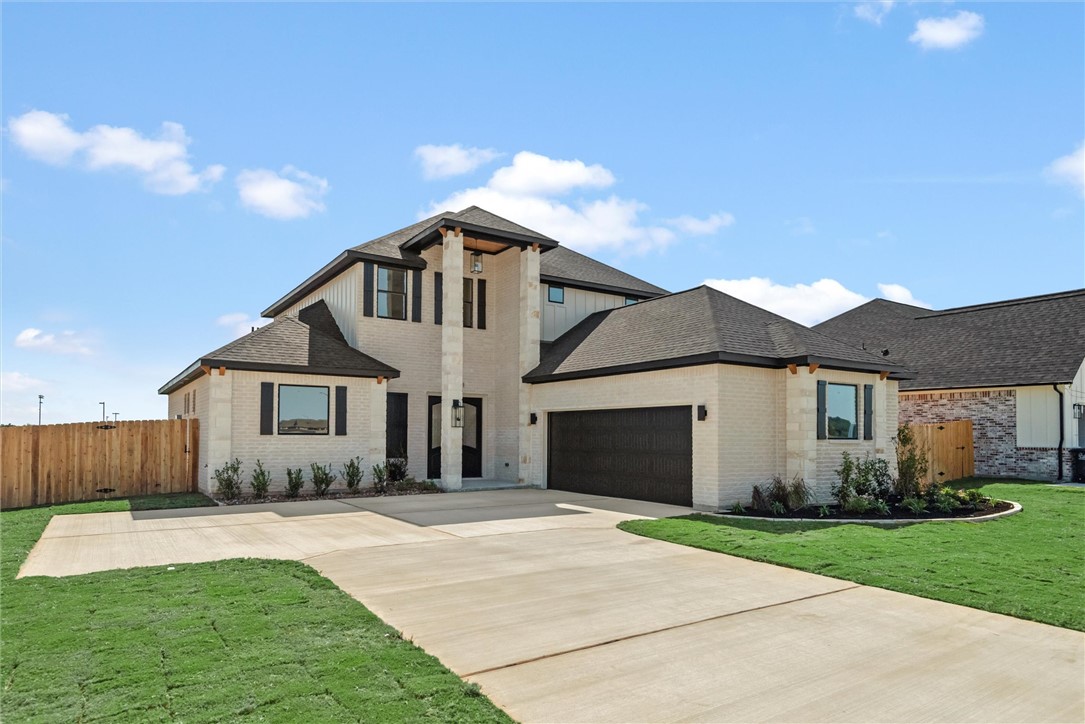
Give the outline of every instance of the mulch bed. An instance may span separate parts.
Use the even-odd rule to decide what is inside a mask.
[[[223,506],[265,503],[295,502],[321,500],[330,500],[362,498],[410,496],[418,495],[439,494],[445,492],[439,488],[417,485],[408,485],[400,488],[391,488],[383,493],[378,493],[371,487],[360,488],[357,492],[351,492],[344,489],[338,490],[331,490],[323,496],[318,496],[312,493],[301,493],[295,497],[288,497],[284,494],[277,493],[262,497],[244,496],[235,500],[225,500],[212,496],[216,503]]]
[[[982,510],[959,509],[953,512],[947,513],[935,510],[930,510],[917,516],[910,510],[893,506],[888,516],[872,513],[861,514],[849,513],[834,505],[828,506],[829,514],[823,516],[819,514],[821,506],[814,506],[795,511],[783,516],[775,516],[769,511],[747,509],[740,514],[727,510],[724,514],[739,517],[772,518],[782,520],[799,518],[831,521],[835,519],[862,520],[911,520],[966,519],[981,517],[1007,511],[1013,509],[1013,504],[1006,501],[993,501],[992,505]]]

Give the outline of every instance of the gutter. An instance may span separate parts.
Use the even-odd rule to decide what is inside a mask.
[[[1057,451],[1057,480],[1061,481],[1064,479],[1063,462],[1063,457],[1065,430],[1064,399],[1064,394],[1057,383],[1052,385],[1058,397],[1059,441]]]

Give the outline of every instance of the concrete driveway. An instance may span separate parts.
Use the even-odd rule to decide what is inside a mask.
[[[1085,634],[630,535],[613,528],[618,520],[688,513],[670,506],[550,491],[511,490],[480,493],[54,517],[19,575],[66,575],[118,567],[202,561],[239,556],[303,559],[463,677],[475,682],[517,720],[558,722],[741,721],[1082,721],[1085,717]]]

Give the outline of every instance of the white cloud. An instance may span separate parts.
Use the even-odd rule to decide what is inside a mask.
[[[785,225],[790,228],[793,235],[808,235],[816,233],[816,228],[811,218],[803,216],[792,220],[785,221]]]
[[[579,160],[559,160],[523,150],[515,155],[511,165],[500,168],[491,177],[488,186],[499,192],[512,195],[541,195],[546,196],[561,195],[578,188],[606,188],[614,184],[615,178],[609,170],[598,164],[588,165]]]
[[[701,219],[688,215],[681,216],[667,220],[667,224],[689,235],[710,235],[725,227],[731,226],[735,220],[732,214],[725,212],[713,213],[705,218]]]
[[[60,354],[69,354],[88,355],[93,352],[91,344],[81,335],[73,331],[65,331],[58,333],[47,333],[37,328],[26,328],[16,336],[14,343],[16,347],[40,350]]]
[[[932,305],[916,299],[910,290],[902,285],[890,283],[889,284],[879,283],[877,285],[881,298],[891,301],[931,309]]]
[[[47,385],[44,381],[29,375],[16,371],[0,373],[0,390],[7,392],[20,392],[34,389],[39,390],[44,389]]]
[[[955,49],[963,46],[981,35],[984,29],[984,18],[979,14],[961,10],[954,17],[936,18],[925,18],[917,21],[916,28],[909,40],[924,49]]]
[[[1055,160],[1045,168],[1045,174],[1049,180],[1055,183],[1070,185],[1076,188],[1085,196],[1085,143],[1081,143],[1074,152]]]
[[[216,324],[228,328],[235,337],[240,337],[251,332],[254,327],[258,328],[270,323],[273,320],[262,318],[252,318],[248,314],[241,312],[223,314],[216,319]]]
[[[876,25],[880,25],[885,17],[892,9],[895,4],[894,0],[877,0],[872,2],[861,2],[854,6],[854,14],[858,18]]]
[[[465,174],[502,156],[497,150],[472,147],[466,148],[459,144],[445,145],[432,145],[428,144],[416,147],[413,154],[421,161],[424,178],[431,180]]]
[[[804,325],[811,326],[869,301],[869,297],[849,289],[836,280],[824,278],[809,284],[798,283],[790,286],[776,283],[769,278],[751,277],[747,279],[706,279],[704,283],[711,287]],[[914,300],[908,288],[895,284],[878,284],[879,290],[886,298],[919,306],[930,306]]]
[[[526,151],[515,154],[511,163],[496,170],[485,186],[463,189],[430,206],[419,218],[450,209],[459,209],[475,205],[548,235],[573,248],[588,252],[606,249],[630,253],[644,253],[665,248],[677,239],[676,230],[688,234],[711,233],[708,229],[718,229],[735,221],[729,214],[721,212],[704,219],[686,216],[660,223],[648,223],[641,219],[648,206],[640,201],[611,194],[603,198],[591,198],[591,192],[610,187],[615,183],[614,173],[599,164],[588,165],[578,160],[561,160]],[[567,201],[555,198],[575,191],[582,193],[580,197]]]
[[[307,217],[316,212],[323,212],[326,208],[322,199],[329,189],[328,181],[288,165],[278,172],[266,169],[242,170],[236,178],[241,202],[246,208],[268,217],[281,220]]]
[[[32,157],[54,165],[65,165],[77,160],[87,170],[121,169],[134,172],[141,176],[147,189],[159,194],[180,195],[206,189],[221,179],[225,171],[222,165],[212,165],[197,173],[189,161],[188,147],[191,142],[182,125],[172,122],[164,122],[157,138],[147,138],[132,128],[97,125],[84,132],[78,132],[71,127],[67,115],[34,110],[8,120],[8,128],[14,142]]]

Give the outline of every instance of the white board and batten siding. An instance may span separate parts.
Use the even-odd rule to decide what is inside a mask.
[[[549,302],[549,285],[544,283],[540,285],[542,298],[541,307],[541,341],[552,342],[592,313],[625,305],[625,296],[584,290],[568,287],[564,287],[564,304]]]
[[[359,308],[361,265],[355,264],[279,314],[277,318],[287,315],[295,315],[302,309],[322,299],[325,301],[348,343],[353,347],[358,348],[356,326]]]

